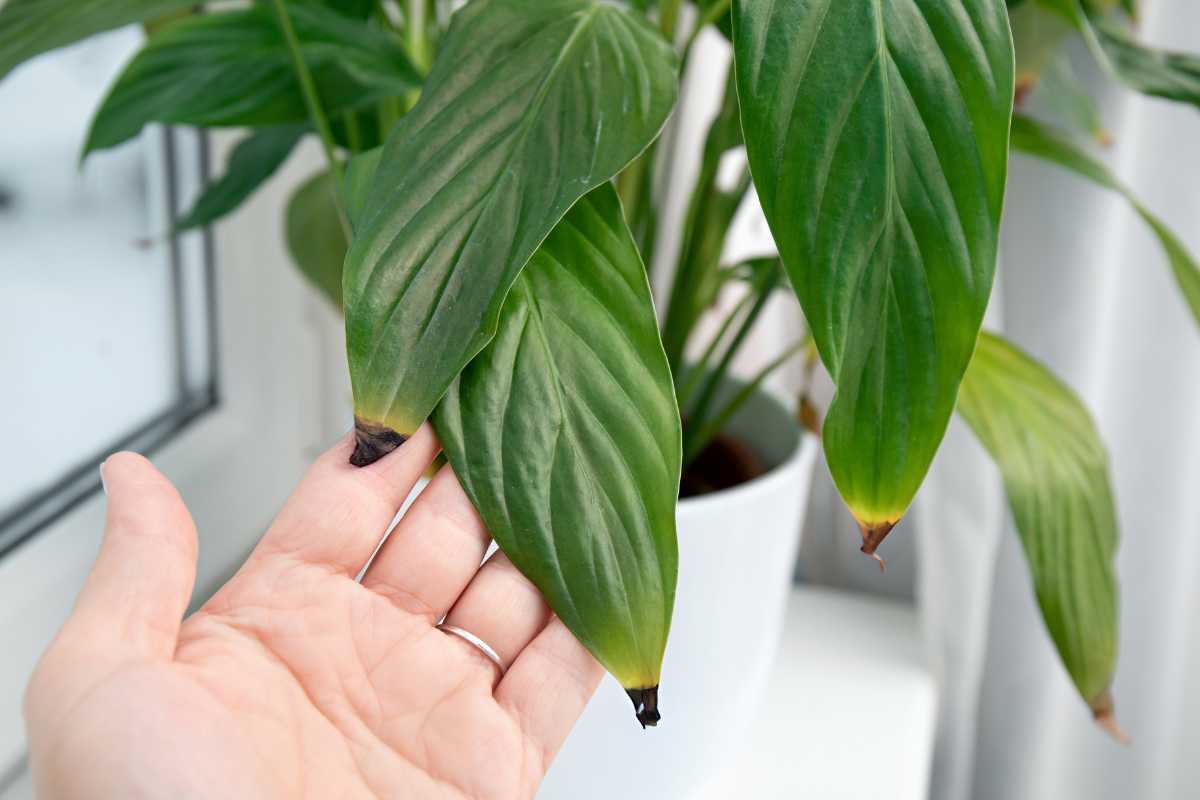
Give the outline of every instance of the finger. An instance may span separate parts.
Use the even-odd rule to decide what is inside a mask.
[[[554,617],[521,653],[498,685],[495,694],[497,701],[517,717],[526,736],[543,756],[543,768],[547,768],[593,695],[603,675],[603,669],[558,618]]]
[[[521,652],[546,625],[550,617],[550,611],[537,588],[516,569],[502,552],[497,551],[478,572],[446,616],[445,624],[466,630],[488,644],[499,657],[502,669],[506,672]]]
[[[75,632],[149,656],[172,656],[179,628],[193,590],[197,559],[196,530],[190,514],[173,485],[143,456],[126,452],[109,456],[100,469],[107,496],[107,522],[101,549],[64,633]]]
[[[443,617],[479,570],[490,541],[490,535],[450,467],[444,466],[408,510],[381,548],[363,578],[364,586],[386,597],[403,610],[427,617],[432,625]]]
[[[313,464],[256,549],[255,558],[283,554],[307,562],[327,566],[349,575],[356,574],[370,556],[419,478],[437,455],[440,446],[431,426],[426,422],[403,445],[369,466],[355,467],[348,462],[355,445],[354,434],[348,434]]]

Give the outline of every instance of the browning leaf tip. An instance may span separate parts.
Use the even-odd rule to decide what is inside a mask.
[[[357,467],[367,466],[379,460],[403,444],[408,437],[385,426],[366,421],[355,416],[355,448],[350,458],[350,463]]]
[[[860,549],[862,553],[868,555],[880,565],[881,572],[886,573],[886,562],[876,551],[880,545],[895,527],[898,522],[886,522],[869,524],[859,521],[860,527],[862,533],[863,543]]]
[[[658,708],[658,686],[648,688],[636,689],[625,689],[634,706],[636,717],[643,729],[656,726],[661,718]]]

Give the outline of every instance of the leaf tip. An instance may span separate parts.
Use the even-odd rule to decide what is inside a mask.
[[[383,425],[368,421],[355,416],[355,448],[349,460],[351,464],[357,467],[367,466],[379,460],[402,445],[409,437]]]
[[[1104,731],[1117,743],[1123,745],[1129,745],[1131,741],[1129,736],[1116,720],[1114,703],[1110,692],[1106,690],[1091,704],[1094,721],[1099,728]]]
[[[868,523],[859,519],[859,524],[862,534],[863,543],[860,551],[875,560],[880,566],[881,572],[886,573],[886,562],[876,551],[881,544],[895,527],[900,520]]]
[[[634,706],[636,717],[643,729],[650,727],[656,727],[661,718],[658,708],[658,685],[646,688],[625,689]]]

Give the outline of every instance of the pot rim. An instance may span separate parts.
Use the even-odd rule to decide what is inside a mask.
[[[799,434],[793,450],[780,463],[758,476],[732,487],[701,495],[697,495],[679,500],[678,513],[700,511],[715,504],[748,499],[756,495],[770,494],[778,484],[791,479],[793,470],[801,468],[800,462],[814,462],[820,439],[797,422],[778,396],[771,391],[760,389],[756,393],[773,405]]]

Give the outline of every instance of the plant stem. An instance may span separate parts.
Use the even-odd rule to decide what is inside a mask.
[[[776,268],[767,271],[761,283],[755,282],[751,284],[750,293],[754,297],[754,301],[722,356],[716,368],[709,373],[693,409],[687,416],[695,426],[703,427],[707,425],[706,417],[720,385],[728,371],[730,364],[756,322],[777,284],[780,270]]]
[[[694,42],[705,27],[710,24],[715,24],[721,16],[729,11],[732,0],[716,0],[698,19],[684,46],[684,54],[689,53]]]
[[[274,0],[274,5],[281,28],[292,58],[293,66],[300,84],[311,121],[317,129],[324,149],[330,172],[335,182],[335,203],[343,233],[348,244],[351,239],[351,231],[341,195],[344,179],[342,166],[336,155],[336,147],[328,120],[321,106],[319,97],[310,72],[302,56],[298,40],[283,0]]]
[[[708,366],[716,352],[737,319],[750,305],[754,300],[754,293],[748,293],[738,301],[725,318],[700,359],[690,370],[686,380],[677,391],[677,401],[680,408],[685,407],[690,399],[693,392],[708,371]]]
[[[681,3],[681,0],[663,0],[660,4],[660,31],[670,44],[675,44],[675,35]]]
[[[409,0],[405,24],[405,31],[409,55],[415,65],[422,73],[428,69],[426,0]]]
[[[697,427],[693,427],[685,432],[683,446],[683,463],[685,469],[704,449],[721,430],[732,416],[748,401],[770,375],[789,360],[808,346],[810,338],[806,336],[791,345],[778,357],[766,366],[745,386],[709,421]]]
[[[361,130],[356,112],[352,111],[343,112],[342,118],[346,129],[346,133],[349,149],[354,153],[360,152],[362,148]]]

